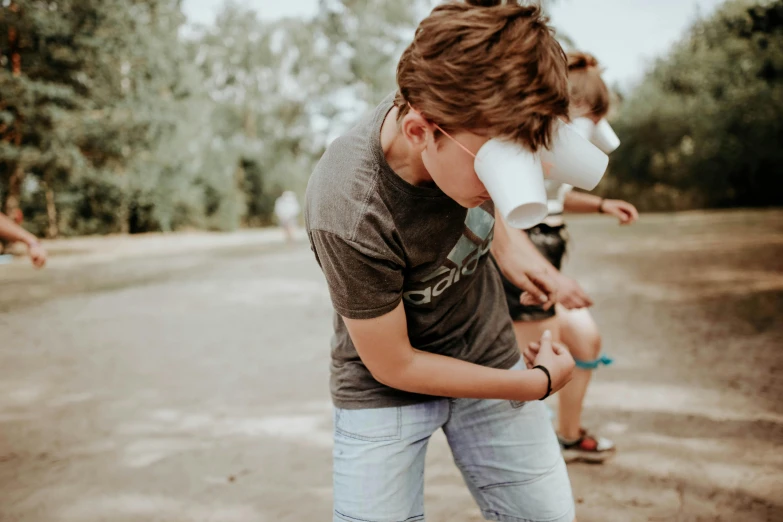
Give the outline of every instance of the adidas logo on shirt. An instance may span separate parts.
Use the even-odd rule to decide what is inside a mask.
[[[442,266],[424,278],[419,282],[432,284],[421,289],[408,291],[403,294],[404,301],[411,305],[421,305],[428,304],[460,280],[473,274],[478,267],[479,260],[489,252],[491,246],[495,221],[493,215],[480,207],[476,207],[468,210],[465,222],[465,228],[462,235]]]

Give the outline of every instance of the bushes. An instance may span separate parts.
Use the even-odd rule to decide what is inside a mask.
[[[694,25],[689,34],[668,56],[658,61],[639,86],[622,102],[618,117],[613,123],[624,144],[612,155],[611,172],[601,189],[605,194],[622,195],[648,209],[665,210],[686,208],[783,205],[783,193],[775,189],[779,184],[775,179],[783,167],[783,64],[783,2],[734,0],[725,4],[711,17]]]

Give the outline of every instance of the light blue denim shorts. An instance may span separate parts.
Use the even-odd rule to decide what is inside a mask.
[[[545,405],[538,401],[522,403],[500,400],[440,399],[429,402],[401,407],[350,410],[336,408],[334,414],[334,522],[417,522],[425,520],[423,495],[425,452],[431,435],[438,429],[444,430],[455,461],[486,520],[509,522],[572,522],[575,516],[574,504],[566,467]]]

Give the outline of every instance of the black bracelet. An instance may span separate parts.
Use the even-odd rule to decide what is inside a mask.
[[[603,206],[605,201],[605,198],[601,198],[598,208],[598,213],[602,213],[601,214],[605,213]]]
[[[540,399],[538,400],[543,400],[550,396],[552,392],[551,381],[551,377],[550,373],[546,367],[540,365],[536,365],[531,369],[539,369],[543,371],[546,375],[548,380],[547,391],[545,395]]]

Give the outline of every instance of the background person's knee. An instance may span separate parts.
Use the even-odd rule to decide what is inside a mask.
[[[598,359],[601,353],[602,343],[602,339],[600,334],[597,330],[589,334],[586,340],[586,344],[591,361],[592,360]]]

